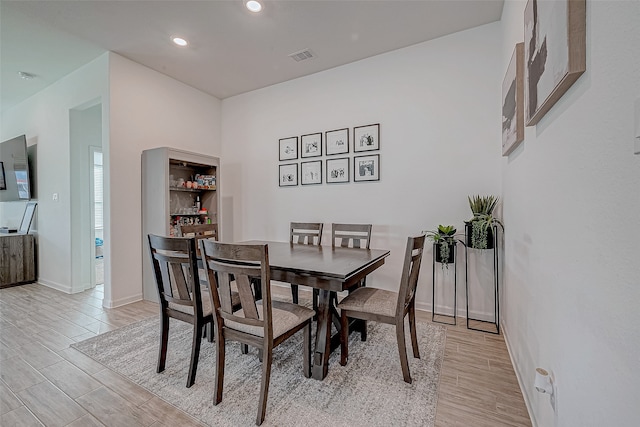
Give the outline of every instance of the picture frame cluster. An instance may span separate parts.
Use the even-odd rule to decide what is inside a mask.
[[[380,181],[380,155],[367,153],[380,150],[380,123],[354,127],[351,133],[349,128],[344,128],[321,132],[295,136],[279,139],[279,161],[284,163],[279,164],[279,187],[285,187],[303,185],[318,185],[324,182],[328,184],[357,182]],[[326,169],[322,169],[323,155]],[[368,154],[356,155],[363,152]],[[354,136],[350,142],[350,135]]]

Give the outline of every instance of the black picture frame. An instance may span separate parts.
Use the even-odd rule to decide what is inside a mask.
[[[380,181],[380,157],[379,153],[374,155],[358,156],[354,157],[354,182],[375,181]]]
[[[315,185],[322,184],[322,160],[316,160],[318,161],[301,162],[300,179],[302,185]]]
[[[353,132],[354,136],[353,140],[354,152],[374,151],[380,149],[380,124],[372,124],[368,125],[355,127]]]
[[[326,181],[328,184],[339,183],[346,183],[350,182],[350,160],[347,156],[343,158],[331,159],[326,159]]]
[[[300,153],[300,157],[302,158],[317,157],[322,155],[322,132],[317,133],[301,135]]]
[[[298,159],[298,137],[296,136],[294,137],[284,138],[279,140],[279,161],[292,160]]]
[[[325,152],[326,156],[343,154],[349,153],[349,128],[344,128],[325,132]]]
[[[289,164],[285,164],[279,165],[279,187],[298,186],[298,163],[293,163]]]
[[[0,161],[0,190],[5,190],[7,189],[6,184],[5,174],[4,170],[4,166],[3,162]]]

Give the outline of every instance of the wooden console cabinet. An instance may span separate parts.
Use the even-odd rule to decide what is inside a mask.
[[[35,236],[32,234],[0,234],[0,288],[29,283],[36,281],[36,274],[35,257],[36,249]]]

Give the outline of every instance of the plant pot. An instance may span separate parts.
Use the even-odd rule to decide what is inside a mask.
[[[455,263],[455,248],[456,242],[448,243],[449,249],[449,254],[444,261],[441,252],[440,243],[433,243],[433,249],[435,256],[435,261],[439,263],[450,264]]]
[[[465,226],[466,246],[470,248],[475,248],[472,244],[472,222],[467,222]],[[493,225],[487,229],[487,245],[485,249],[492,249],[494,248]]]

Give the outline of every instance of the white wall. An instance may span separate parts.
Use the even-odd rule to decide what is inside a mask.
[[[372,247],[392,249],[387,264],[372,275],[370,285],[397,289],[407,236],[445,224],[455,224],[462,233],[463,220],[471,218],[467,200],[469,194],[500,194],[500,88],[502,77],[500,69],[500,25],[495,23],[371,58],[299,79],[223,100],[222,127],[222,198],[224,219],[222,240],[263,239],[287,241],[289,221],[317,221],[325,223],[324,244],[330,244],[330,223],[335,222],[373,223]],[[352,136],[353,126],[381,123],[381,180],[377,182],[288,187],[278,188],[278,139],[348,127]],[[431,306],[431,248],[424,260],[417,298],[419,307]],[[322,156],[324,176],[327,156]]]
[[[640,156],[633,156],[634,103],[640,96],[640,1],[589,1],[587,5],[587,71],[535,127],[526,128],[524,144],[503,162],[504,220],[507,228],[503,322],[506,337],[535,426],[637,426],[640,422],[640,408],[637,395],[640,378],[640,318],[637,305],[640,300],[640,222],[637,215],[640,210]],[[523,41],[523,1],[507,1],[502,18],[503,43],[502,66],[505,71],[515,43]],[[548,397],[534,391],[534,370],[538,365],[550,370],[558,385],[557,409],[554,414]]]
[[[70,244],[71,232],[70,219],[71,181],[70,168],[70,144],[69,111],[92,100],[101,99],[107,103],[108,61],[107,54],[82,67],[16,106],[2,113],[0,139],[4,139],[25,133],[28,145],[38,144],[37,155],[38,203],[37,214],[39,281],[44,284],[71,293],[71,253]],[[12,215],[21,217],[23,208],[10,209]],[[53,192],[58,194],[58,201],[52,201]],[[19,202],[10,205],[20,206]],[[105,115],[102,120],[109,120]]]
[[[105,150],[105,204],[110,207],[110,215],[106,217],[105,262],[105,281],[111,284],[111,289],[105,288],[105,306],[116,306],[142,299],[142,251],[147,249],[142,246],[141,230],[141,153],[144,149],[166,146],[213,156],[220,156],[220,100],[116,54],[110,52],[110,141]]]

